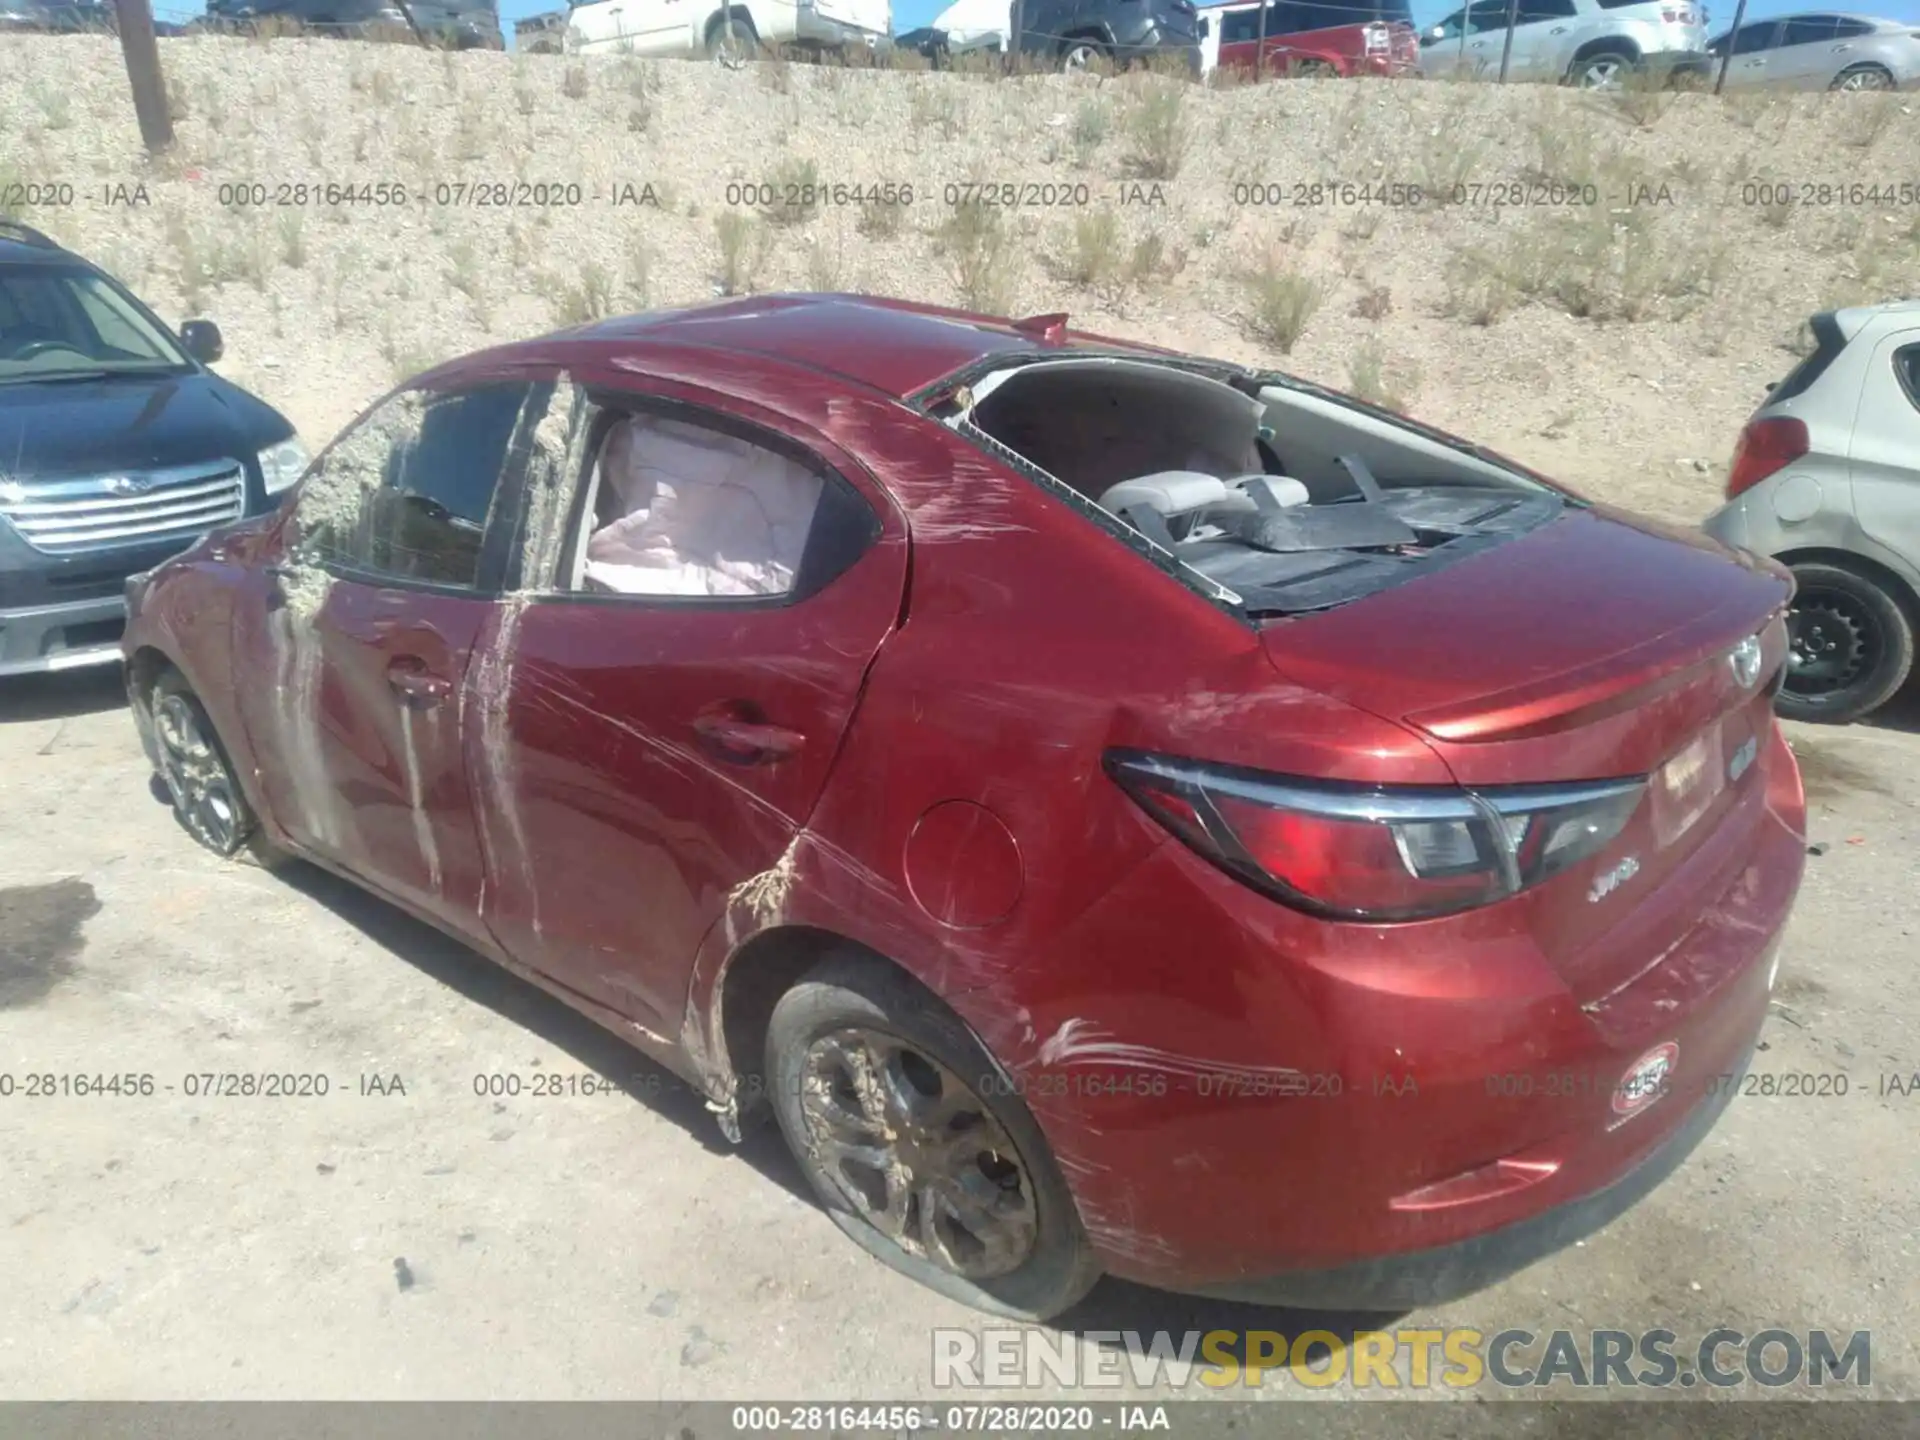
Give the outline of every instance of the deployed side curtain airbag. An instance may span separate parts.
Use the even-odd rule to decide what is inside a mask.
[[[792,589],[821,489],[821,478],[806,467],[748,441],[663,417],[633,416],[619,422],[608,435],[600,459],[604,512],[611,517],[588,536],[584,575],[590,581],[620,593],[694,595],[775,595]]]

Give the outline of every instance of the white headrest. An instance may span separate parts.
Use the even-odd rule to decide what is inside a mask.
[[[1103,493],[1098,502],[1102,508],[1116,514],[1128,508],[1144,505],[1163,515],[1181,514],[1226,499],[1229,492],[1226,483],[1216,476],[1195,471],[1166,471],[1120,482]]]

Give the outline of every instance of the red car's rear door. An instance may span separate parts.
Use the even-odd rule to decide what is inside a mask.
[[[843,451],[793,421],[660,382],[643,398],[629,374],[611,391],[582,391],[564,494],[555,502],[530,501],[530,508],[570,517],[557,547],[532,546],[539,567],[508,602],[475,677],[467,743],[490,870],[484,916],[497,941],[521,962],[641,1023],[676,1033],[692,963],[703,939],[734,897],[782,880],[780,861],[826,783],[872,658],[899,618],[906,577],[906,526],[884,491]],[[597,477],[603,437],[635,409],[793,461],[821,480],[797,571],[778,594],[717,596],[605,591],[583,577],[586,532],[602,524]]]
[[[248,579],[249,594],[236,609],[237,700],[261,768],[260,783],[273,818],[296,842],[390,896],[471,935],[482,935],[477,916],[483,872],[461,739],[462,698],[471,656],[497,611],[503,537],[488,538],[496,487],[536,388],[530,381],[509,380],[446,391],[406,390],[381,403],[341,436],[305,478],[269,564]]]

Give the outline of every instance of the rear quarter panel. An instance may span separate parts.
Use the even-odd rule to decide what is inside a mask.
[[[1105,775],[1100,762],[1108,746],[1133,746],[1327,776],[1434,783],[1447,778],[1432,750],[1405,730],[1282,680],[1266,660],[1257,632],[1155,568],[1030,480],[1007,470],[951,432],[882,401],[841,397],[838,440],[865,457],[906,513],[912,544],[906,618],[876,659],[826,794],[787,858],[773,903],[734,907],[703,951],[690,1007],[704,1015],[727,958],[764,928],[795,924],[843,935],[896,962],[951,1004],[1010,1072],[1040,1062],[1045,1038],[1070,1019],[1129,1030],[1140,1003],[1184,957],[1152,947],[1136,952],[1074,942],[1075,922],[1168,839]],[[958,803],[977,821],[964,844],[933,853],[922,846],[931,811]],[[1031,1102],[1043,1130],[1069,1123],[1037,1092]]]

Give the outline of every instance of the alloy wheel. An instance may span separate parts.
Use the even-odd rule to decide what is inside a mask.
[[[1607,90],[1621,88],[1626,72],[1626,63],[1615,57],[1608,56],[1597,60],[1583,71],[1580,82],[1581,88]]]
[[[1884,91],[1892,88],[1891,78],[1886,72],[1873,69],[1865,69],[1852,72],[1840,78],[1836,88],[1849,92]]]
[[[1063,56],[1061,68],[1063,73],[1076,74],[1086,73],[1092,70],[1096,64],[1100,53],[1097,47],[1086,43],[1075,43],[1068,46]]]
[[[232,854],[241,839],[241,815],[229,771],[204,728],[196,708],[183,693],[167,693],[158,698],[154,712],[155,731],[160,744],[162,775],[177,813],[198,840],[221,855]]]
[[[904,1250],[967,1279],[977,1281],[1010,1273],[1029,1259],[1039,1238],[1034,1184],[1005,1130],[974,1092],[952,1072],[900,1038],[867,1028],[846,1028],[822,1036],[809,1046],[803,1059],[801,1104],[812,1161],[863,1218]]]
[[[1882,642],[1874,617],[1849,594],[1816,590],[1798,595],[1788,617],[1789,645],[1787,687],[1797,694],[1812,696],[1834,694],[1859,682],[1879,661]]]

